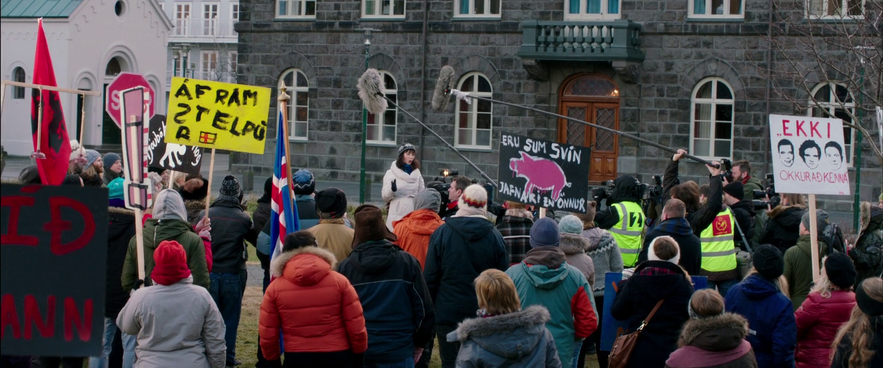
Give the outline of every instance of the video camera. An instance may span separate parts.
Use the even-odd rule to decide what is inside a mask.
[[[592,190],[592,198],[596,203],[600,203],[600,201],[611,196],[613,191],[615,187],[613,180],[607,180],[602,187],[598,187]]]
[[[720,167],[721,171],[720,175],[729,183],[733,182],[732,167],[732,160],[725,158],[720,158]]]
[[[426,187],[438,191],[441,197],[441,207],[442,209],[446,208],[450,202],[448,195],[448,191],[450,188],[453,177],[458,175],[458,171],[450,169],[441,169],[439,175],[433,178],[433,181],[426,183]]]
[[[754,190],[753,193],[754,200],[751,202],[755,210],[761,210],[769,208],[774,208],[780,204],[781,200],[780,196],[775,190],[774,175],[771,173],[767,173],[765,177],[767,184],[766,188],[763,190]]]

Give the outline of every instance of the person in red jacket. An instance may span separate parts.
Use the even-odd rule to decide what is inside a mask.
[[[332,253],[318,247],[315,237],[306,230],[286,235],[283,245],[283,253],[271,262],[271,272],[276,278],[267,289],[262,303],[259,324],[260,346],[264,356],[272,367],[313,367],[320,368],[361,366],[362,354],[367,350],[368,338],[363,312],[357,293],[346,277],[334,271],[337,261]],[[284,365],[280,358],[280,329],[284,348]]]
[[[851,291],[857,273],[855,267],[849,257],[843,253],[833,253],[825,259],[823,273],[809,295],[794,314],[797,326],[797,347],[795,356],[796,368],[828,367],[832,343],[836,337],[838,329],[849,320],[850,314],[856,303],[855,293]]]

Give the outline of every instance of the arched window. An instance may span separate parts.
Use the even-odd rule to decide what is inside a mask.
[[[288,106],[289,138],[293,140],[308,140],[309,90],[309,83],[304,73],[298,69],[290,69],[283,72],[280,84],[286,86],[286,91],[291,97]]]
[[[110,76],[115,76],[122,72],[123,67],[118,57],[113,57],[108,63],[105,71],[105,75]]]
[[[13,81],[18,82],[24,83],[26,78],[25,72],[22,67],[16,67],[13,71]],[[25,93],[25,88],[16,86],[13,89],[13,99],[24,99]]]
[[[732,143],[734,114],[734,97],[732,89],[726,81],[720,78],[706,78],[698,83],[693,92],[691,102],[691,129],[690,152],[694,155],[707,158],[731,158],[733,149]]]
[[[395,144],[396,138],[397,109],[390,104],[387,109],[382,114],[378,115],[369,113],[367,120],[367,141],[377,143],[390,143]],[[392,75],[385,71],[378,71],[383,81],[384,87],[381,91],[386,97],[394,102],[398,103],[397,96],[397,85],[395,80]]]
[[[467,104],[466,101],[461,100],[457,103],[456,112],[456,125],[455,142],[458,147],[475,148],[490,148],[492,133],[492,102],[472,99],[471,104]],[[480,73],[468,73],[459,82],[458,89],[471,95],[479,97],[492,97],[492,86],[488,79]]]
[[[852,94],[844,85],[828,82],[823,82],[816,86],[812,92],[813,97],[808,104],[813,107],[808,109],[806,116],[830,118],[837,118],[842,120],[846,123],[852,123],[856,105]],[[852,166],[852,161],[855,133],[853,129],[846,126],[843,127],[844,139],[844,150],[843,154],[848,167]]]

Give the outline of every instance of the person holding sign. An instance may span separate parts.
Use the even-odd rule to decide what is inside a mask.
[[[389,230],[393,232],[393,223],[414,210],[414,198],[416,193],[425,189],[425,183],[420,171],[419,162],[416,158],[416,147],[408,142],[398,147],[398,157],[392,164],[383,179],[382,196],[388,207],[386,224]]]
[[[793,308],[796,311],[801,305],[809,293],[814,281],[816,278],[812,271],[812,263],[811,250],[812,244],[810,236],[810,213],[806,212],[802,217],[799,227],[799,232],[800,236],[795,246],[787,250],[784,255],[785,264],[784,271],[784,276],[788,282],[789,293]],[[816,210],[816,216],[817,228],[820,234],[828,226],[828,213],[822,210]],[[823,255],[828,253],[828,245],[822,238],[818,239],[819,254]]]
[[[644,214],[641,205],[642,194],[639,181],[631,175],[622,175],[614,181],[614,188],[610,196],[607,200],[607,209],[596,212],[595,220],[599,227],[610,231],[619,246],[623,262],[625,268],[632,268],[636,266],[643,239],[644,221]],[[605,197],[605,188],[598,188],[593,191],[593,197],[600,208],[600,200]]]

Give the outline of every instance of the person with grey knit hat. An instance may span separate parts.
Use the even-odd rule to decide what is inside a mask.
[[[397,158],[391,165],[384,176],[381,192],[382,197],[388,208],[386,223],[389,230],[393,231],[393,223],[414,210],[414,199],[417,193],[425,189],[425,183],[420,170],[420,165],[416,157],[416,147],[408,142],[398,147],[398,153]]]
[[[400,220],[393,222],[394,232],[398,239],[397,245],[416,258],[422,267],[424,266],[429,243],[430,237],[435,230],[444,223],[437,213],[441,204],[441,196],[438,191],[431,189],[425,189],[416,194],[415,200],[415,210],[405,216]]]
[[[814,276],[812,272],[812,245],[810,229],[811,225],[810,214],[808,210],[802,217],[799,227],[799,237],[795,246],[788,249],[784,254],[784,276],[788,283],[788,291],[795,312],[807,297],[812,287],[814,280]],[[828,214],[822,210],[816,210],[816,223],[818,234],[822,233],[828,224]],[[821,268],[821,257],[828,252],[828,244],[819,236],[818,243],[819,264]]]
[[[466,188],[458,203],[459,211],[435,230],[431,236],[424,266],[424,274],[432,299],[435,303],[437,334],[439,342],[439,353],[444,367],[454,367],[460,343],[446,341],[446,335],[455,330],[458,324],[467,318],[474,317],[478,304],[473,282],[480,273],[487,269],[494,268],[504,271],[509,267],[508,257],[502,236],[486,217],[487,193],[482,186],[475,184]]]
[[[247,241],[252,244],[257,244],[257,233],[254,228],[252,220],[241,204],[242,190],[239,180],[234,176],[228,175],[222,180],[218,198],[211,204],[208,214],[211,225],[213,267],[209,277],[211,281],[209,291],[218,306],[227,328],[225,338],[227,347],[226,356],[227,365],[237,365],[235,345],[247,275],[245,266]],[[198,214],[194,223],[199,223],[206,215],[204,210]]]
[[[119,155],[111,152],[104,155],[103,160],[103,164],[105,168],[102,175],[103,180],[105,185],[108,185],[110,182],[119,177],[123,177],[123,169],[121,160]]]
[[[85,150],[85,156],[86,162],[80,175],[84,182],[84,186],[89,187],[100,187],[104,186],[104,181],[102,177],[104,170],[103,165],[103,161],[99,152],[89,149]]]

